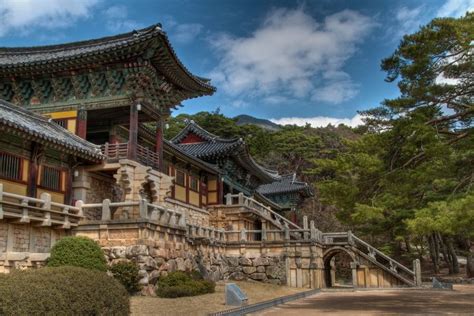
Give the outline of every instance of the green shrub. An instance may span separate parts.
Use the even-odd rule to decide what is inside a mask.
[[[23,271],[15,271],[6,275],[0,275],[0,315],[129,315],[129,295],[123,286],[116,280],[103,272],[75,267],[61,267],[53,268],[48,267]]]
[[[191,275],[183,272],[174,272],[169,274],[165,277],[159,279],[157,284],[157,288],[156,292],[158,296],[163,297],[170,298],[174,298],[186,296],[194,296],[209,293],[215,293],[215,283],[207,280],[203,280],[202,278],[198,279],[196,274]]]
[[[112,265],[109,269],[115,278],[125,287],[130,294],[132,294],[140,290],[139,282],[140,278],[139,273],[139,269],[136,263],[130,262],[119,262]]]
[[[103,271],[107,271],[106,261],[103,252],[98,244],[89,238],[83,237],[66,237],[59,240],[53,247],[51,251],[51,255],[48,261],[48,267],[69,266],[73,266]]]

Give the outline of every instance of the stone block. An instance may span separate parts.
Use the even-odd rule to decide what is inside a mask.
[[[251,279],[256,280],[262,281],[266,279],[267,279],[266,274],[264,273],[254,273],[249,276]]]
[[[256,272],[261,273],[265,273],[265,266],[259,266],[256,268]]]
[[[270,261],[269,258],[263,257],[258,257],[253,260],[253,265],[256,266],[266,266],[270,265]]]
[[[242,271],[247,274],[251,274],[256,272],[257,270],[257,268],[252,266],[246,266],[242,268]]]
[[[243,257],[242,256],[239,260],[239,264],[243,266],[252,266],[252,262],[249,258]]]

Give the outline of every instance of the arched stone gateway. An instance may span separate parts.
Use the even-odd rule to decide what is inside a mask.
[[[357,260],[356,256],[353,251],[349,248],[344,247],[340,246],[335,246],[325,250],[323,255],[324,275],[325,285],[327,288],[336,286],[336,279],[337,267],[335,263],[336,256],[341,255],[345,256],[346,258],[350,258],[351,277],[351,285],[354,286],[357,284]]]

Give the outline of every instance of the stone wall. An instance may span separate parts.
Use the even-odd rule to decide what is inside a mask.
[[[173,210],[176,210],[184,214],[186,219],[186,223],[193,225],[209,227],[209,212],[206,210],[186,204],[182,202],[167,198],[164,202],[164,206],[169,208]]]
[[[266,255],[250,257],[242,256],[231,256],[225,255],[222,248],[218,246],[208,246],[186,247],[181,251],[177,251],[173,253],[169,253],[155,246],[139,245],[134,245],[130,246],[102,247],[110,264],[122,261],[130,261],[135,262],[139,265],[140,284],[146,286],[145,291],[149,293],[153,293],[153,288],[160,276],[166,276],[168,273],[176,271],[198,271],[205,277],[215,281],[224,280],[255,280],[279,285],[287,283],[286,276],[286,265],[284,256],[279,255],[273,256],[266,256]]]
[[[27,224],[23,224],[19,225],[2,222],[0,225],[0,272],[8,272],[13,269],[41,266],[49,256],[50,249],[58,239],[66,235],[65,231],[56,229],[37,227]]]

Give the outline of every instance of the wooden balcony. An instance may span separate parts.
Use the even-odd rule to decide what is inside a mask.
[[[117,162],[121,159],[130,159],[131,156],[129,152],[130,150],[128,143],[118,143],[112,144],[106,143],[101,146],[102,153],[107,157],[107,162]],[[159,154],[147,148],[137,144],[136,153],[136,159],[131,159],[137,161],[144,165],[151,167],[155,169],[160,169],[159,158]]]

